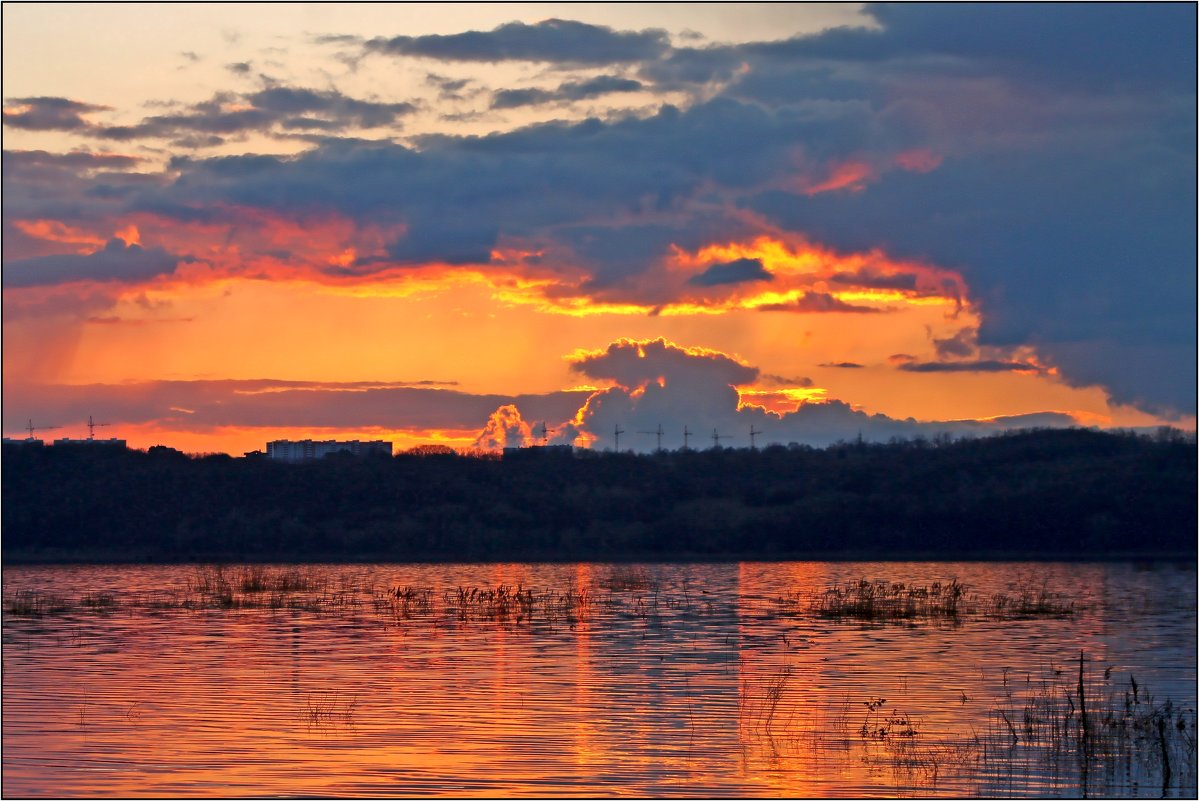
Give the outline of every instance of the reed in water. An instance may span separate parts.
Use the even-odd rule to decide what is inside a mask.
[[[923,585],[862,579],[780,599],[780,605],[793,614],[809,614],[832,620],[852,620],[875,623],[922,621],[956,623],[968,617],[996,619],[1005,619],[1070,616],[1076,612],[1076,604],[1058,593],[1052,592],[1046,586],[1024,585],[1016,588],[1013,594],[999,593],[983,596],[955,579]]]
[[[781,715],[792,667],[784,665],[762,679],[760,688],[742,680],[742,736],[751,743],[759,741],[771,755],[786,754],[788,744],[796,747],[791,757],[808,760],[817,752],[857,750],[864,763],[893,770],[906,784],[931,788],[951,777],[973,776],[1015,786],[1032,777],[1067,791],[1106,795],[1138,794],[1138,788],[1152,788],[1164,795],[1193,796],[1197,788],[1196,710],[1154,698],[1133,674],[1094,666],[1082,652],[1074,662],[1048,669],[1040,678],[1003,676],[1003,693],[988,706],[981,731],[968,724],[969,736],[938,736],[905,710],[904,699],[872,695],[854,700],[846,696],[839,710],[828,708],[830,724],[814,732],[791,730],[792,720]]]

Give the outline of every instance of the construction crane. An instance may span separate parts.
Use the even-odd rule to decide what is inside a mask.
[[[756,429],[754,427],[751,423],[749,434],[751,441],[751,450],[756,450],[755,436],[764,432],[754,430]]]
[[[714,448],[720,448],[719,441],[722,439],[728,438],[732,438],[733,435],[719,435],[716,429],[714,427],[712,437],[714,444]]]
[[[89,432],[88,437],[89,441],[94,439],[94,427],[100,427],[109,426],[109,423],[95,423],[91,415],[89,415],[87,424]]]
[[[661,453],[662,449],[661,442],[664,431],[660,423],[656,431],[638,431],[637,433],[641,434],[656,435],[657,439],[657,446],[656,450]]]
[[[50,430],[59,428],[59,426],[39,426],[35,427],[31,419],[29,419],[26,428],[29,432],[29,439],[33,440],[35,430]]]
[[[548,444],[548,436],[556,431],[552,429],[548,429],[546,423],[544,422],[540,425],[541,437],[543,446]]]
[[[689,450],[688,444],[689,438],[692,434],[685,425],[683,434],[684,436],[684,443],[683,450]]]
[[[619,439],[621,434],[626,433],[624,430],[619,428],[619,424],[616,424],[614,428],[615,450],[617,452],[619,452]]]

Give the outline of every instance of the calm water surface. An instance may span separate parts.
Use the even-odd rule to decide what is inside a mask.
[[[1147,693],[1189,711],[1196,705],[1196,574],[1193,566],[1107,564],[811,563],[669,564],[270,566],[268,580],[295,569],[307,584],[295,591],[240,592],[241,567],[223,569],[234,595],[220,609],[210,570],[189,566],[58,566],[3,569],[3,794],[10,796],[446,795],[1001,796],[1162,795],[1162,746],[1171,765],[1167,795],[1195,797],[1194,715],[1186,731],[1153,740],[1129,758],[1080,766],[1075,745],[1049,755],[1024,743],[1031,697],[1064,697],[1077,687],[1080,651],[1091,714],[1120,703],[1135,678],[1139,707]],[[1073,615],[1001,619],[985,614],[892,623],[827,619],[809,611],[805,594],[861,579],[924,585],[956,579],[980,598],[1042,586],[1075,604]],[[533,616],[470,597],[470,589],[503,586],[534,591]],[[40,593],[42,608],[21,610],[28,592]]]

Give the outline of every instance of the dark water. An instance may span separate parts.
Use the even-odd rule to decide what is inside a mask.
[[[1196,574],[1193,566],[1011,563],[810,563],[466,565],[268,567],[258,588],[245,568],[147,567],[24,567],[3,569],[3,793],[8,796],[448,795],[995,796],[1163,795],[1195,797]],[[955,579],[968,587],[960,613],[887,622],[820,616],[810,606],[825,588],[862,579],[924,586]],[[1074,610],[1061,615],[996,614],[993,595],[1015,597],[1031,588]],[[469,593],[501,587],[534,591],[523,604]],[[1080,725],[1079,702],[1088,706],[1087,740]]]

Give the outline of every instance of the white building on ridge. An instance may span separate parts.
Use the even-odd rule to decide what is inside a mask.
[[[355,440],[347,441],[279,440],[266,443],[266,453],[268,458],[286,462],[299,462],[320,459],[333,453],[346,452],[356,456],[364,456],[368,454],[376,453],[392,456],[392,443],[384,441],[361,441]]]

